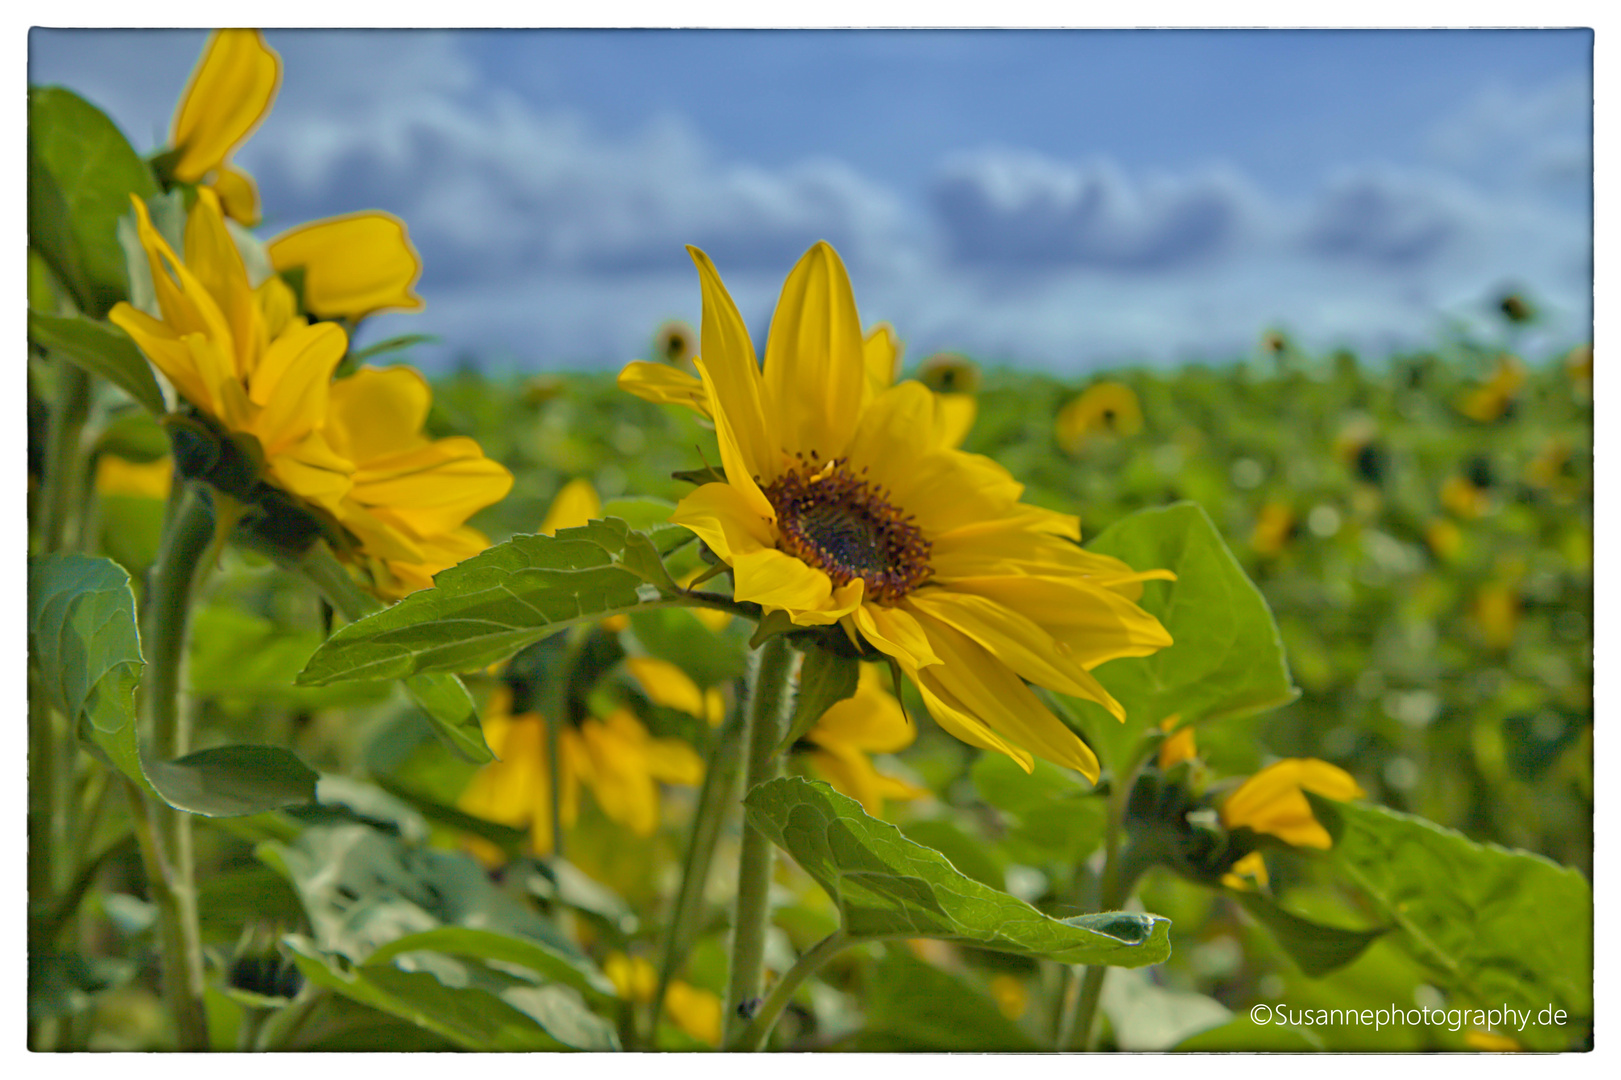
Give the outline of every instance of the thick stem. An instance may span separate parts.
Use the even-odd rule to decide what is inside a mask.
[[[142,682],[143,721],[148,744],[156,757],[169,761],[187,753],[190,735],[188,717],[182,705],[183,669],[193,592],[210,563],[204,558],[214,538],[214,515],[207,498],[194,489],[186,491],[167,527],[160,552],[150,574],[141,627],[146,666]],[[190,816],[154,799],[147,802],[153,836],[141,843],[148,879],[161,910],[165,988],[175,1020],[180,1050],[208,1049],[202,953],[198,925]]]
[[[795,964],[779,981],[752,1020],[724,1045],[726,1050],[733,1051],[758,1051],[763,1049],[775,1024],[800,984],[819,969],[841,950],[854,942],[841,927],[803,954]]]
[[[80,437],[89,412],[90,394],[90,377],[74,364],[59,361],[60,382],[56,399],[52,404],[50,413],[39,541],[40,550],[49,553],[60,549],[68,520],[73,516],[75,499],[83,490],[79,478],[84,466]]]
[[[763,981],[764,944],[769,924],[769,893],[774,850],[769,837],[744,820],[730,970],[725,1013],[725,1043],[730,1045],[757,1009]],[[757,650],[746,715],[745,793],[777,775],[780,762],[775,750],[782,739],[785,708],[790,696],[794,654],[781,635],[769,639]]]
[[[732,805],[741,767],[744,712],[735,705],[712,746],[689,834],[681,880],[666,926],[660,949],[659,983],[651,1008],[649,1031],[656,1034],[664,998],[672,979],[687,956],[702,909],[705,886],[709,878],[717,841]]]

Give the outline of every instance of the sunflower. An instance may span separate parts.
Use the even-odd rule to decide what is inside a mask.
[[[692,361],[696,348],[696,336],[691,327],[681,319],[670,319],[660,326],[655,339],[654,354],[670,366],[692,372]]]
[[[1341,802],[1366,795],[1349,773],[1327,762],[1311,758],[1290,758],[1273,763],[1247,779],[1221,803],[1220,820],[1226,829],[1247,828],[1256,833],[1273,836],[1292,846],[1329,850],[1332,840],[1326,829],[1314,818],[1304,792],[1310,791]]]
[[[186,183],[211,185],[231,218],[251,227],[259,221],[258,194],[251,176],[229,164],[231,155],[268,114],[280,81],[280,59],[265,43],[259,30],[225,29],[212,34],[184,92],[173,119],[169,151],[158,158],[159,169],[166,177]]]
[[[1467,392],[1458,399],[1457,407],[1460,412],[1478,422],[1485,423],[1500,419],[1509,412],[1526,379],[1524,367],[1518,358],[1508,353],[1497,358],[1493,374],[1487,382]]]
[[[277,277],[252,287],[242,258],[227,229],[219,199],[209,188],[201,188],[186,221],[183,260],[153,226],[145,203],[132,196],[138,236],[147,257],[160,316],[156,318],[122,301],[109,314],[186,401],[237,442],[267,480],[282,491],[333,512],[351,488],[351,462],[332,448],[324,433],[331,377],[347,349],[347,336],[336,324],[311,324],[297,315],[290,289]]]
[[[917,730],[909,723],[898,701],[883,687],[885,676],[876,664],[862,664],[855,694],[830,706],[805,735],[803,748],[813,769],[839,791],[861,802],[868,815],[882,816],[885,799],[912,800],[928,794],[927,790],[876,770],[868,754],[896,752],[912,744]]]
[[[692,529],[732,571],[736,599],[786,613],[798,627],[838,626],[860,650],[891,657],[919,689],[930,712],[946,731],[972,745],[1005,753],[1030,770],[1035,754],[1096,779],[1100,768],[1092,751],[1046,707],[1024,680],[1099,704],[1120,719],[1125,712],[1090,672],[1113,657],[1145,656],[1171,643],[1161,624],[1135,604],[1145,579],[1172,577],[1164,570],[1141,571],[1079,547],[1079,519],[1018,502],[1023,488],[995,461],[953,449],[934,394],[917,381],[882,386],[893,371],[873,371],[845,267],[826,242],[814,245],[790,274],[773,318],[762,371],[747,329],[707,255],[689,247],[700,274],[703,302],[699,371],[705,412],[714,420],[726,481],[707,483],[681,501],[670,520]]]
[[[659,782],[695,785],[702,780],[703,763],[694,750],[680,739],[654,738],[634,715],[621,707],[602,718],[587,717],[578,724],[565,724],[558,733],[559,815],[564,829],[570,828],[578,818],[580,787],[589,787],[605,815],[640,836],[652,835],[659,823]],[[544,718],[537,712],[512,713],[512,690],[505,685],[497,689],[481,714],[485,739],[498,759],[476,772],[458,803],[462,811],[488,820],[529,828],[534,850],[541,855],[553,850],[551,771]]]
[[[1063,407],[1056,420],[1056,434],[1061,448],[1072,454],[1079,452],[1089,440],[1099,437],[1130,436],[1140,431],[1143,425],[1142,413],[1136,396],[1129,386],[1118,382],[1104,381],[1095,384]]]

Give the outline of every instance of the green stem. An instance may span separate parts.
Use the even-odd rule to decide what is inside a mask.
[[[685,960],[703,909],[703,899],[717,843],[732,804],[741,767],[744,712],[735,705],[712,745],[689,834],[681,879],[660,947],[661,958],[657,990],[651,1008],[650,1032],[656,1035],[664,998],[672,979]]]
[[[725,1044],[731,1044],[747,1021],[754,1016],[763,983],[764,945],[770,918],[769,893],[774,851],[768,836],[744,820],[730,970],[725,1011]],[[785,707],[790,696],[794,654],[781,635],[769,639],[757,650],[746,715],[745,793],[777,775],[780,762],[776,750],[782,737]]]
[[[758,1051],[763,1049],[776,1022],[801,983],[828,962],[834,955],[855,942],[841,927],[803,954],[789,971],[779,980],[752,1020],[724,1044],[727,1051]]]
[[[141,629],[146,665],[142,682],[142,709],[146,738],[154,756],[166,761],[186,754],[190,740],[189,720],[181,700],[190,611],[196,588],[210,564],[205,557],[215,537],[215,515],[206,497],[194,487],[185,493],[168,525],[148,582]],[[161,911],[165,988],[174,1016],[180,1050],[207,1050],[208,1037],[204,999],[204,973],[199,930],[190,816],[152,798],[146,808],[153,834],[141,843],[149,881]]]
[[[1121,869],[1120,848],[1125,813],[1133,784],[1146,755],[1140,752],[1116,780],[1109,793],[1104,846],[1105,861],[1101,877],[1099,901],[1095,911],[1119,910],[1143,868],[1135,870],[1128,881]],[[1084,1049],[1091,1049],[1093,1028],[1107,966],[1088,965],[1077,997],[1075,993],[1076,968],[1067,967],[1058,1001],[1061,1012],[1055,1040],[1055,1049],[1061,1051],[1069,1049],[1078,1030],[1081,1034]]]
[[[175,1022],[177,1049],[185,1051],[207,1050],[208,1034],[202,994],[200,951],[198,947],[198,973],[195,994],[189,976],[191,958],[187,949],[186,909],[172,885],[176,875],[164,855],[158,824],[154,819],[154,805],[133,781],[121,777],[128,799],[135,834],[147,875],[149,897],[157,908],[164,989]],[[195,930],[195,908],[193,904],[191,929]]]
[[[41,550],[48,553],[59,550],[68,521],[73,515],[75,497],[82,491],[78,478],[83,468],[81,436],[89,411],[90,395],[90,378],[83,370],[70,363],[59,361],[58,373],[61,381],[50,413],[39,541]]]

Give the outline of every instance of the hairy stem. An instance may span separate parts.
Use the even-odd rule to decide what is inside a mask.
[[[794,965],[778,982],[751,1021],[726,1042],[725,1049],[732,1051],[758,1051],[763,1049],[775,1024],[800,984],[846,947],[854,942],[841,927],[803,954]]]
[[[193,593],[209,562],[204,557],[214,539],[214,515],[207,498],[194,488],[184,494],[167,528],[147,585],[141,630],[146,665],[142,681],[143,728],[153,755],[168,761],[186,754],[190,741],[189,719],[182,703],[183,671]],[[144,814],[149,829],[137,828],[150,887],[159,906],[163,946],[165,992],[174,1015],[179,1049],[196,1051],[208,1049],[202,951],[199,933],[190,816],[155,799],[145,799]]]
[[[730,1045],[755,1013],[762,988],[764,945],[770,918],[769,892],[774,850],[767,836],[744,820],[730,970],[726,1002],[725,1043]],[[757,650],[746,713],[745,792],[777,775],[780,763],[776,750],[783,736],[783,721],[792,683],[794,654],[781,635],[769,639]]]

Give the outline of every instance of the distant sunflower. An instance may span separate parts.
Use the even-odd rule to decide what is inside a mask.
[[[869,374],[869,354],[844,265],[825,241],[812,247],[789,275],[774,315],[763,370],[756,360],[749,332],[708,257],[691,247],[704,294],[699,372],[705,410],[715,424],[726,481],[706,484],[683,499],[670,519],[693,530],[733,572],[735,598],[787,614],[797,626],[839,625],[857,647],[890,656],[916,685],[942,728],[971,745],[1006,753],[1029,770],[1035,754],[1096,779],[1100,770],[1095,755],[1036,695],[1024,680],[1101,705],[1119,719],[1125,712],[1090,672],[1110,658],[1149,655],[1172,641],[1158,621],[1135,604],[1145,579],[1171,579],[1169,570],[1139,570],[1079,547],[1079,519],[1021,503],[1022,485],[993,460],[954,449],[935,394],[918,381],[887,385]]]
[[[655,340],[655,355],[663,362],[673,367],[689,371],[693,370],[692,359],[696,355],[697,337],[689,324],[682,320],[673,319],[667,321],[660,327]]]
[[[1068,453],[1078,452],[1090,439],[1101,437],[1130,436],[1140,431],[1143,425],[1142,413],[1136,396],[1130,387],[1118,382],[1106,381],[1096,383],[1061,409],[1056,422],[1056,433],[1060,446]]]

